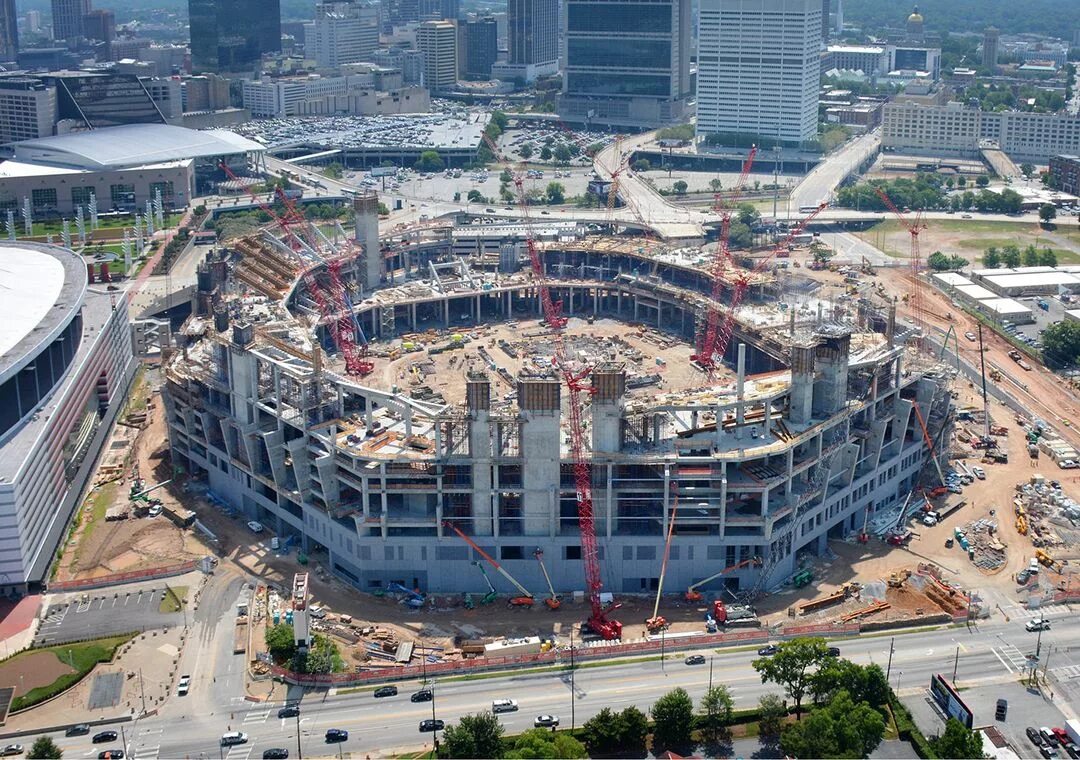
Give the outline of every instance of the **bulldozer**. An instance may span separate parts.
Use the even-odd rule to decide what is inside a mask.
[[[911,576],[911,572],[908,568],[904,570],[890,573],[887,583],[889,587],[896,588],[902,588],[907,579]]]

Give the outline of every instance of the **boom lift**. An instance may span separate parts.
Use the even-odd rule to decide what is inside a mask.
[[[489,590],[480,600],[480,605],[485,605],[490,604],[496,600],[498,595],[486,571],[481,562],[474,560],[473,565],[479,569]]]
[[[455,525],[449,521],[444,521],[443,525],[451,529],[475,551],[489,563],[520,592],[521,596],[511,598],[510,603],[513,606],[531,607],[534,602],[534,596],[515,579],[496,561]],[[487,580],[487,574],[482,565],[477,564]],[[491,586],[490,579],[487,583]]]
[[[543,560],[543,551],[538,547],[533,554],[539,563],[541,569],[548,587],[550,596],[545,601],[545,605],[552,610],[557,610],[561,605],[561,601],[554,591],[550,578]]]
[[[761,557],[752,557],[725,568],[718,572],[688,587],[684,595],[684,599],[688,602],[698,602],[703,599],[703,595],[699,592],[696,589],[726,574],[748,566],[760,567],[763,563]]]
[[[678,491],[676,483],[671,483],[671,488],[673,495],[673,500],[664,550],[656,597],[652,616],[645,621],[646,630],[654,634],[666,628],[669,624],[664,617],[658,614],[658,610],[663,589],[663,584],[667,566],[674,529],[676,515],[678,507]]]

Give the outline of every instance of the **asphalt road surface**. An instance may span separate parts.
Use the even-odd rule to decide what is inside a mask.
[[[34,642],[35,646],[47,646],[53,644],[158,628],[183,623],[183,612],[163,613],[158,610],[165,591],[164,587],[131,592],[121,592],[117,595],[101,590],[89,591],[85,600],[73,599],[69,602],[50,606],[39,628]]]
[[[203,602],[196,625],[196,645],[185,652],[182,671],[194,675],[191,695],[172,698],[157,715],[125,726],[127,748],[136,758],[187,757],[258,758],[269,747],[285,747],[296,757],[297,731],[306,756],[331,756],[337,748],[323,741],[327,728],[345,728],[351,733],[343,752],[384,755],[430,744],[431,735],[418,732],[419,721],[432,717],[432,703],[411,703],[407,696],[419,686],[416,682],[400,684],[397,697],[374,699],[370,690],[332,695],[324,691],[280,690],[270,704],[245,702],[240,675],[243,657],[231,655],[232,622],[228,610],[241,593],[238,579],[222,585],[211,603]],[[518,698],[521,710],[499,716],[510,733],[528,729],[538,714],[559,714],[563,725],[580,724],[605,706],[620,709],[633,704],[645,710],[664,692],[681,685],[697,701],[705,692],[711,678],[730,687],[740,708],[751,706],[765,693],[779,691],[774,685],[763,685],[751,665],[756,651],[706,651],[709,663],[687,667],[676,650],[663,662],[640,662],[579,669],[572,682],[568,672],[521,673],[480,680],[436,682],[435,716],[451,724],[462,715],[490,709],[492,698]],[[957,678],[962,688],[1016,681],[1025,666],[1027,654],[1035,649],[1036,635],[1023,630],[1023,621],[1036,614],[1018,609],[1007,610],[1012,622],[1003,623],[1000,615],[973,628],[949,628],[896,635],[890,675],[891,684],[909,695],[922,693],[934,672],[950,673],[959,647]],[[1054,658],[1050,670],[1063,697],[1071,693],[1073,680],[1080,679],[1080,619],[1062,604],[1041,612],[1055,622],[1052,630],[1042,634],[1043,654]],[[875,662],[886,668],[889,662],[890,635],[838,641],[843,656],[861,664]],[[69,757],[88,757],[95,750],[87,737],[66,738],[54,737]],[[228,730],[241,730],[250,736],[247,744],[221,749],[218,738]],[[302,705],[300,720],[277,718],[278,707],[296,698]],[[988,722],[993,716],[975,716]]]

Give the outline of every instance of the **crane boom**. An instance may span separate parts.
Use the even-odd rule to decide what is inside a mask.
[[[761,566],[763,563],[761,557],[752,557],[725,568],[714,574],[689,586],[684,595],[685,601],[701,601],[702,595],[696,589],[726,574],[750,565],[757,566]]]
[[[443,525],[450,528],[474,550],[490,564],[518,590],[524,596],[532,598],[534,596],[515,579],[495,560],[473,541],[455,525],[449,521],[444,521]]]
[[[561,602],[555,592],[549,575],[543,560],[543,553],[542,549],[538,548],[534,551],[534,556],[538,561],[549,590],[550,597],[544,601],[546,605],[553,610],[557,609],[561,606]]]
[[[921,284],[919,277],[921,266],[921,255],[919,233],[927,227],[922,221],[922,210],[918,211],[913,221],[906,218],[883,189],[875,185],[874,190],[881,200],[907,230],[910,236],[910,263],[912,279],[912,284],[909,299],[909,303],[916,326],[923,327],[923,314]]]

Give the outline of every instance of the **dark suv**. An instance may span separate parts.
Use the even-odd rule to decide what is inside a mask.
[[[432,701],[433,697],[433,692],[429,689],[422,689],[410,695],[410,702],[421,702]]]
[[[346,741],[348,738],[348,731],[343,729],[328,729],[325,734],[325,743],[338,743]]]
[[[374,698],[380,698],[394,696],[398,695],[398,687],[390,685],[388,686],[384,686],[377,688],[374,692]]]
[[[296,717],[300,715],[300,707],[297,705],[287,705],[278,710],[278,718],[285,718]]]

